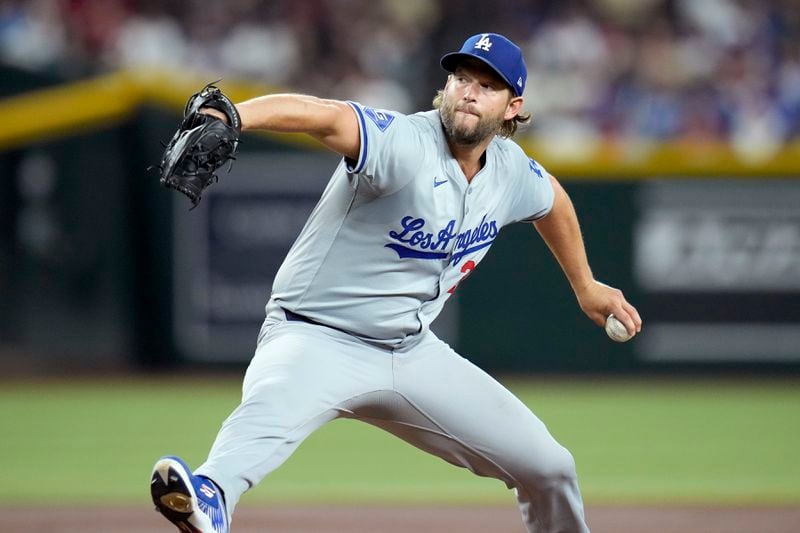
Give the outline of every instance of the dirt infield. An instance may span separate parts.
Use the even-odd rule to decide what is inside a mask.
[[[234,528],[235,533],[261,532],[285,533],[523,533],[524,529],[514,508],[498,507],[281,507],[268,508],[242,507],[237,513]],[[587,514],[593,533],[797,533],[800,522],[800,507],[781,508],[631,507],[589,507]],[[170,532],[176,530],[150,508],[71,507],[59,508],[31,507],[20,508],[0,507],[0,528],[3,532],[118,533]]]

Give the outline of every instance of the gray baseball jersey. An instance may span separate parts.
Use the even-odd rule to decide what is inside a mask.
[[[360,124],[361,146],[358,161],[343,160],[334,172],[327,187],[276,276],[270,303],[372,342],[397,348],[428,328],[458,284],[482,260],[503,226],[516,221],[533,221],[548,214],[553,202],[553,190],[545,170],[512,141],[496,137],[486,150],[484,166],[469,184],[449,149],[437,110],[408,115],[374,109],[351,102]]]

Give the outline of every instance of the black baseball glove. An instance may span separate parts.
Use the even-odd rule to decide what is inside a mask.
[[[216,172],[225,162],[232,160],[238,146],[241,132],[241,120],[234,103],[213,84],[208,84],[199,92],[190,97],[185,107],[183,119],[178,130],[167,145],[158,168],[161,174],[160,184],[185,194],[193,203],[192,209],[197,206],[205,189],[218,179]],[[203,108],[211,108],[221,111],[227,118],[227,123],[219,118],[200,111]]]

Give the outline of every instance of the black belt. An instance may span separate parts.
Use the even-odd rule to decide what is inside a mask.
[[[311,319],[299,314],[293,312],[289,310],[283,309],[285,316],[287,321],[296,322],[303,322],[309,324],[326,327],[347,333],[348,335],[352,335],[352,333],[321,323]]]
[[[289,310],[284,309],[285,316],[287,321],[299,322],[303,322],[311,324],[322,325],[302,315],[300,315]]]

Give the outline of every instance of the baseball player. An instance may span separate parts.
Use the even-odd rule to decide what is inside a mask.
[[[496,478],[514,490],[527,532],[588,532],[572,455],[552,437],[543,423],[511,392],[437,338],[428,328],[457,287],[483,259],[502,227],[515,222],[532,223],[558,260],[584,312],[600,326],[612,312],[632,335],[640,330],[642,320],[620,291],[596,281],[591,273],[573,205],[558,181],[508,137],[529,117],[521,115],[527,70],[519,47],[500,34],[486,33],[468,37],[460,50],[443,56],[440,64],[450,73],[431,110],[407,116],[354,103],[290,94],[266,95],[237,105],[243,128],[307,133],[343,157],[276,276],[253,358],[244,378],[242,401],[222,426],[206,462],[193,472],[178,457],[162,457],[154,466],[150,488],[156,508],[182,531],[226,533],[240,496],[283,463],[306,437],[324,424],[339,417],[353,418],[378,426],[417,447],[476,474]]]

